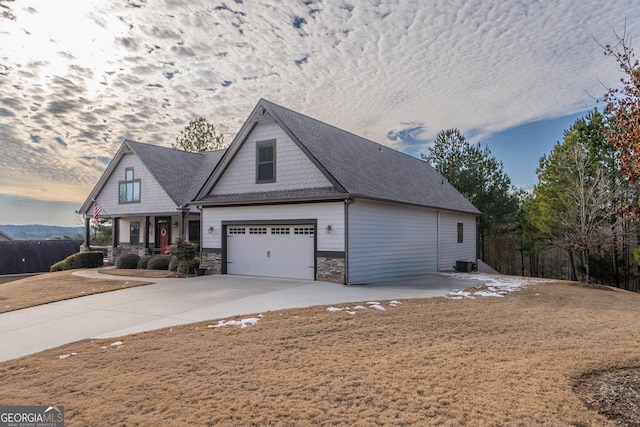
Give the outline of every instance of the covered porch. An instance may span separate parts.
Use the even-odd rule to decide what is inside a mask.
[[[135,253],[142,256],[167,253],[170,246],[174,244],[178,237],[182,237],[189,241],[199,243],[201,234],[200,214],[186,211],[175,214],[143,215],[135,214],[112,217],[112,239],[107,256],[109,263],[113,264],[118,256],[124,253]],[[85,246],[89,247],[86,243],[90,241],[91,218],[85,218]]]

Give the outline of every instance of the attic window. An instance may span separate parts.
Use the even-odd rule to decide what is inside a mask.
[[[119,182],[119,204],[132,203],[140,203],[140,197],[141,179],[134,179],[134,168],[125,168],[125,180]]]
[[[256,143],[256,183],[272,183],[276,181],[276,140],[270,140],[268,141],[261,141]]]

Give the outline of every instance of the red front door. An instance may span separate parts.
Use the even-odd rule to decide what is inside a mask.
[[[158,239],[159,246],[162,250],[161,249],[161,253],[166,253],[166,249],[169,245],[170,244],[169,235],[169,223],[159,223],[158,225],[159,241]]]

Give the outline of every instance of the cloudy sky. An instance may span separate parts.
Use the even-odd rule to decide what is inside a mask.
[[[629,34],[640,35],[640,9],[635,0],[538,0],[434,0],[430,1],[298,0],[274,1],[242,0],[0,0],[0,223],[38,223],[67,225],[79,222],[73,213],[85,198],[124,138],[170,146],[185,124],[202,115],[225,132],[229,141],[261,97],[416,156],[425,151],[438,131],[456,126],[474,142],[487,141],[508,172],[526,169],[529,175],[511,177],[517,186],[532,185],[540,151],[547,152],[561,136],[561,127],[595,105],[606,86],[616,86],[619,76],[615,61],[605,57],[594,38],[605,44],[614,40],[613,30],[622,31],[626,21]],[[550,136],[544,131],[561,124],[558,136]]]

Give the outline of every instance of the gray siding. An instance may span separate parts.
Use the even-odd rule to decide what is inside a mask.
[[[103,212],[101,216],[117,216],[130,214],[175,212],[176,208],[175,204],[136,155],[130,153],[125,155],[119,163],[96,199],[99,205],[103,208]],[[129,167],[134,167],[134,179],[141,179],[141,203],[135,203],[119,204],[119,182],[125,180],[125,169]],[[90,208],[89,215],[93,215],[93,208]]]
[[[475,262],[476,252],[476,216],[468,214],[445,212],[441,212],[439,221],[440,225],[439,236],[439,249],[440,253],[439,260],[439,269],[442,271],[448,271],[453,270],[456,261],[471,261]],[[463,223],[464,234],[462,243],[458,243],[457,223]]]
[[[264,192],[287,190],[329,187],[333,185],[274,121],[259,123],[248,137],[229,166],[213,189],[211,194],[217,195],[241,193]],[[276,181],[272,183],[266,183],[256,184],[256,141],[276,140]]]
[[[437,270],[437,212],[430,209],[385,203],[381,203],[362,200],[357,200],[349,206],[348,269],[348,283],[356,284],[369,283],[423,274]]]

